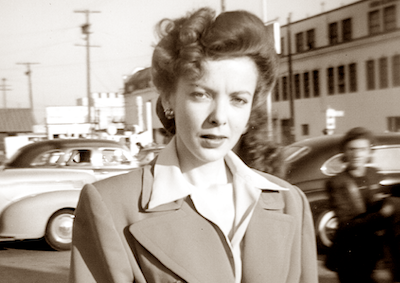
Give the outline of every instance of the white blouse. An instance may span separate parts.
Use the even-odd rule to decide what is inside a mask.
[[[231,151],[225,156],[225,162],[232,174],[233,178],[232,183],[221,185],[216,185],[206,190],[197,188],[188,182],[184,177],[180,169],[176,148],[176,140],[174,137],[164,150],[159,155],[154,168],[154,180],[151,197],[148,206],[149,209],[190,196],[198,212],[204,217],[218,226],[222,231],[231,250],[234,259],[235,271],[235,283],[240,283],[242,274],[241,243],[252,215],[255,206],[262,190],[266,189],[271,190],[288,190],[269,181],[248,167],[236,154]]]

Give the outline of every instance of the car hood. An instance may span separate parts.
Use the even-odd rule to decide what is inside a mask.
[[[85,184],[97,181],[93,173],[94,172],[78,170],[48,169],[31,169],[7,169],[0,172],[0,211],[9,204],[23,198],[49,192],[68,190],[80,190]]]

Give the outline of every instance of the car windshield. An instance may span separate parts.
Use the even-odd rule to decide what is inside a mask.
[[[309,147],[303,146],[288,146],[283,149],[283,155],[285,162],[290,163],[291,163],[299,159],[309,153],[310,149]]]
[[[30,166],[36,167],[47,166],[56,166],[62,155],[63,157],[64,152],[60,150],[56,150],[52,151],[49,151],[39,155],[30,163]]]
[[[104,166],[112,166],[124,164],[130,164],[133,159],[131,156],[126,154],[126,152],[120,149],[103,149],[102,152],[102,162]]]
[[[374,150],[373,158],[372,162],[373,166],[377,168],[381,171],[390,172],[399,172],[400,170],[400,147],[398,146],[382,146],[380,147],[376,147]]]

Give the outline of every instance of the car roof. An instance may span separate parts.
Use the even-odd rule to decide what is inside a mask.
[[[8,168],[18,168],[28,163],[39,154],[50,150],[63,149],[73,148],[80,147],[105,147],[122,148],[126,148],[118,142],[112,140],[96,139],[54,139],[52,140],[38,141],[24,146],[19,149],[10,160],[4,165]],[[17,158],[17,156],[23,156],[23,158]]]
[[[344,135],[330,135],[328,136],[322,136],[311,138],[296,142],[287,146],[288,147],[293,147],[293,146],[297,147],[308,146],[312,148],[317,149],[326,148],[330,146],[339,145],[341,140]],[[375,141],[374,146],[385,145],[400,144],[400,133],[386,133],[384,134],[374,134]]]

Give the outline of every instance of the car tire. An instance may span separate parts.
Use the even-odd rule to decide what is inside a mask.
[[[45,240],[50,247],[55,250],[62,251],[71,249],[72,235],[72,230],[74,218],[74,210],[70,209],[62,209],[53,214],[50,219],[46,227]]]
[[[317,236],[317,240],[319,248],[323,250],[325,250],[332,246],[334,234],[335,234],[338,224],[337,218],[333,210],[326,210],[320,214],[315,224]]]

